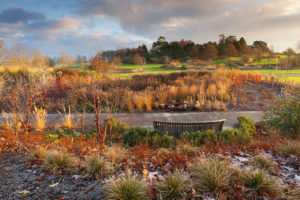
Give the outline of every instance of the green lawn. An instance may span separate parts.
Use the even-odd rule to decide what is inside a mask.
[[[284,55],[279,55],[279,58],[269,58],[271,59],[266,58],[259,60],[256,61],[248,64],[252,65],[257,65],[272,64],[276,64],[280,62],[280,60],[284,59],[288,56]]]
[[[274,75],[278,76],[280,81],[283,82],[287,81],[290,82],[298,84],[300,84],[300,69],[294,70],[263,70],[259,70],[255,69],[257,70],[246,70],[249,71],[264,74]]]
[[[117,78],[129,78],[135,75],[148,74],[170,73],[186,71],[187,70],[171,70],[163,69],[159,68],[164,65],[162,64],[153,64],[139,65],[127,64],[123,64],[118,66],[119,68],[128,69],[134,69],[143,68],[143,72],[129,73],[124,73],[116,74],[112,73],[107,75]],[[287,81],[292,82],[298,84],[300,84],[300,69],[296,70],[265,70],[267,69],[261,70],[256,69],[254,70],[246,70],[248,71],[265,74],[274,75],[278,76],[280,81],[284,82]],[[85,67],[80,67],[80,65],[75,65],[71,66],[66,66],[69,68],[76,69],[80,71],[85,71],[94,72]],[[224,62],[229,59],[233,60],[237,60],[241,58],[242,57],[228,57],[230,58],[215,61],[215,64]],[[281,56],[282,58],[285,56]],[[260,62],[264,62],[266,61],[262,61]]]
[[[112,75],[113,77],[122,78],[129,78],[135,75],[148,74],[155,74],[164,73],[168,73],[181,72],[186,70],[175,70],[161,69],[160,67],[164,65],[162,64],[153,64],[139,65],[127,64],[123,64],[118,66],[119,68],[128,69],[134,69],[143,68],[143,70],[142,72],[132,73],[114,74]]]

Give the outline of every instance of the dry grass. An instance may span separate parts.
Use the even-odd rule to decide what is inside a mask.
[[[207,160],[201,160],[193,165],[192,168],[192,177],[196,187],[201,193],[209,192],[213,194],[218,198],[219,195],[229,189],[229,183],[231,178],[231,174],[232,174],[228,164],[224,161],[222,161],[218,159],[211,159]]]
[[[45,129],[46,121],[47,111],[45,109],[39,108],[38,109],[35,105],[33,113],[35,118],[36,124],[35,123],[36,127],[36,130],[39,131],[43,131]]]
[[[142,94],[135,94],[133,97],[133,101],[135,105],[138,109],[139,111],[143,111],[144,107],[144,95]]]
[[[4,128],[8,131],[13,131],[20,132],[22,127],[22,120],[20,114],[14,113],[14,112],[10,114],[5,113],[7,112],[2,111],[2,114],[4,118],[4,122],[1,122],[1,125],[5,127]]]
[[[145,95],[144,98],[144,103],[146,107],[147,111],[151,111],[152,109],[153,102],[153,98],[151,94],[147,94],[149,95]]]
[[[77,164],[77,159],[73,157],[69,154],[63,151],[53,150],[49,150],[51,151],[46,151],[45,155],[45,159],[43,167],[48,170],[55,170],[61,168],[68,168],[75,167]]]
[[[146,183],[141,180],[136,176],[128,174],[125,175],[118,180],[111,180],[111,183],[107,183],[103,188],[105,199],[114,200],[148,200],[147,193],[147,187]]]
[[[126,102],[128,110],[131,112],[134,112],[135,109],[134,104],[132,98],[128,98]]]
[[[176,148],[176,150],[186,155],[191,156],[196,155],[197,151],[197,149],[191,145],[189,144],[181,144],[183,145],[178,145]]]
[[[176,170],[174,173],[170,174],[163,178],[163,179],[161,182],[157,183],[156,187],[160,194],[163,200],[171,200],[184,199],[187,194],[187,190],[189,189],[188,176],[184,174],[183,174]]]
[[[206,92],[207,97],[212,98],[216,97],[217,91],[217,87],[214,83],[210,83],[212,84],[209,84]]]
[[[272,178],[269,178],[263,170],[258,170],[254,171],[243,171],[239,172],[239,179],[242,185],[246,187],[253,195],[255,200],[257,195],[262,194],[268,194],[274,197],[274,195],[277,196],[281,194],[281,189],[276,179]]]
[[[85,158],[85,165],[88,170],[89,174],[98,179],[103,178],[107,176],[112,173],[113,169],[112,168],[112,164],[105,159],[105,158],[98,155],[93,155]]]
[[[287,157],[291,155],[300,155],[300,145],[292,143],[288,143],[288,144],[281,145],[276,148],[276,151],[281,154]]]
[[[221,107],[221,102],[217,100],[215,100],[213,106],[214,109],[218,111],[220,111]]]
[[[265,156],[261,155],[257,155],[255,156],[250,159],[249,159],[248,163],[251,165],[255,166],[262,169],[267,169],[273,166],[273,163],[271,159]]]
[[[39,159],[37,160],[41,159],[44,159],[46,155],[46,149],[43,147],[38,147],[31,155],[32,158],[35,159]]]
[[[70,107],[69,105],[68,113],[66,113],[65,107],[64,110],[64,121],[63,125],[68,128],[71,129],[72,127],[72,119]]]
[[[108,148],[105,152],[105,156],[110,160],[111,160],[112,163],[118,164],[123,161],[123,160],[126,156],[126,152],[125,148],[120,145],[112,145],[112,146]]]

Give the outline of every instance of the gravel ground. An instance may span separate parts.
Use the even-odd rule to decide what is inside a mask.
[[[102,183],[97,180],[92,180],[84,176],[79,169],[71,172],[62,171],[61,173],[52,174],[44,170],[38,165],[33,164],[28,160],[26,155],[22,154],[0,154],[0,158],[1,162],[0,167],[0,199],[6,200],[23,199],[33,200],[34,199],[44,200],[57,199],[92,199],[94,200],[101,199],[101,192],[100,188]]]

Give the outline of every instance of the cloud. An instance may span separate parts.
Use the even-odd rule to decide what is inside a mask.
[[[298,0],[216,0],[162,0],[130,0],[126,1],[122,0],[104,0],[100,1],[94,0],[79,0],[76,4],[76,8],[75,12],[80,16],[86,17],[99,16],[106,18],[112,18],[119,22],[122,28],[126,31],[152,39],[156,39],[159,35],[164,35],[170,40],[178,40],[182,38],[195,40],[197,42],[204,42],[208,40],[215,40],[220,33],[240,35],[241,36],[247,35],[251,40],[260,39],[260,35],[254,35],[257,33],[268,35],[267,41],[276,43],[277,38],[273,37],[276,33],[273,31],[283,32],[292,29],[294,34],[293,39],[295,39],[297,34],[300,30],[299,24],[300,14],[300,1]]]
[[[40,31],[45,31],[51,33],[59,32],[72,29],[76,29],[80,27],[81,23],[80,20],[72,18],[63,17],[63,18],[56,20],[46,20],[33,23],[29,24],[28,28]]]
[[[244,36],[249,44],[254,40],[264,40],[278,49],[282,50],[288,46],[293,46],[300,38],[299,34],[300,30],[300,0],[175,0],[76,0],[72,1],[66,0],[49,0],[39,1],[33,0],[11,1],[6,2],[15,2],[15,6],[0,10],[0,38],[9,40],[14,43],[22,42],[31,47],[40,48],[53,55],[55,50],[58,54],[63,49],[75,54],[94,51],[94,48],[111,49],[121,46],[126,47],[145,43],[150,44],[161,35],[165,36],[167,40],[189,39],[199,43],[218,40],[218,34]],[[40,11],[39,6],[43,6]]]
[[[29,12],[21,8],[13,7],[0,11],[0,22],[5,23],[18,23],[22,22],[23,23],[27,23],[31,21],[34,21],[45,20],[45,16],[42,14],[35,12]]]

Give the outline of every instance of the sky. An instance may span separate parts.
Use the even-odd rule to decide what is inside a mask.
[[[149,47],[160,36],[164,36],[169,41],[185,39],[200,43],[211,41],[218,41],[218,35],[222,34],[240,37],[245,37],[248,44],[256,40],[264,40],[277,51],[282,51],[289,47],[295,48],[295,44],[300,40],[300,0],[0,0],[0,39],[5,41],[9,46],[17,43],[21,43],[30,50],[37,49],[50,56],[58,56],[60,52],[64,51],[72,55],[79,55],[92,56],[97,51],[110,50],[137,46],[144,43]]]

